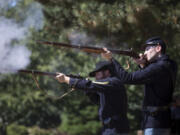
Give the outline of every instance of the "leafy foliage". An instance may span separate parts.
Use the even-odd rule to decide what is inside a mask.
[[[86,0],[35,0],[42,4],[45,17],[43,29],[38,31],[31,29],[31,34],[26,41],[21,41],[27,43],[27,47],[32,51],[31,60],[31,64],[26,68],[54,72],[72,73],[76,74],[80,72],[83,76],[87,76],[89,71],[93,69],[97,61],[102,60],[99,56],[88,54],[73,50],[62,49],[41,45],[36,43],[37,40],[47,40],[51,41],[91,45],[104,46],[111,48],[116,48],[127,49],[132,48],[140,53],[141,46],[148,37],[159,35],[166,41],[168,48],[168,54],[179,63],[180,51],[179,29],[180,27],[180,2],[177,0],[142,0],[144,1],[132,0],[121,1],[115,0]],[[37,77],[39,83],[43,90],[38,89],[30,75],[14,74],[3,76],[0,82],[0,127],[7,126],[14,122],[27,126],[38,126],[45,129],[58,127],[58,130],[67,134],[74,135],[84,134],[89,135],[95,135],[99,133],[101,127],[97,115],[97,106],[90,103],[89,99],[79,90],[75,91],[61,100],[54,100],[46,96],[44,90],[54,91],[56,95],[61,95],[69,89],[67,85],[60,85],[54,79],[46,77]],[[128,115],[130,121],[132,132],[140,128],[141,115],[140,111],[143,95],[142,86],[127,86],[129,108]],[[1,15],[10,18],[14,18],[18,23],[23,20],[22,8],[27,8],[34,0],[28,0],[26,1],[20,1],[17,6],[9,9],[5,12],[1,12]],[[115,56],[119,62],[125,64],[128,57]],[[178,72],[176,92],[180,94],[180,81]],[[137,69],[136,65],[131,62],[129,71],[133,71]],[[73,38],[74,35],[78,37]]]

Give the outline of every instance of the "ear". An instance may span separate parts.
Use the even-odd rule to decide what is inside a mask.
[[[156,52],[161,52],[162,48],[160,45],[157,45],[156,48]]]

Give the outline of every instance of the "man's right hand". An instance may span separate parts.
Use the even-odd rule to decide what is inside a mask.
[[[147,61],[145,57],[145,55],[141,54],[139,54],[140,58],[137,59],[133,58],[134,62],[142,67],[142,68],[146,65]]]

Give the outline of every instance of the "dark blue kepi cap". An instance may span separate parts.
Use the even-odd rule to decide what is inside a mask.
[[[145,44],[146,48],[148,46],[153,46],[160,45],[162,48],[162,53],[165,53],[166,51],[166,45],[164,41],[158,36],[154,37],[152,37],[147,40],[146,40]]]
[[[111,62],[107,61],[101,61],[96,64],[96,68],[91,72],[89,74],[90,77],[94,77],[96,72],[103,70],[108,69],[110,70],[111,64]]]

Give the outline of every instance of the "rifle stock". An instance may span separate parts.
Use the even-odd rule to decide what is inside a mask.
[[[19,72],[18,73],[32,74],[35,75],[46,76],[55,77],[59,74],[58,73],[50,72],[44,72],[36,70],[30,70],[22,69],[17,71]],[[82,77],[78,75],[67,74],[66,76],[70,76],[69,77],[82,79],[84,77]]]
[[[92,53],[101,54],[99,53],[103,53],[106,52],[102,49],[104,48],[89,46],[74,45],[63,43],[54,42],[46,41],[37,41],[37,43],[48,45],[59,47],[61,48],[62,47],[69,48],[73,48],[81,50],[85,52]],[[126,50],[112,49],[108,48],[108,50],[115,54],[119,54],[129,56],[135,58],[139,58],[139,55],[135,52],[131,50]]]

